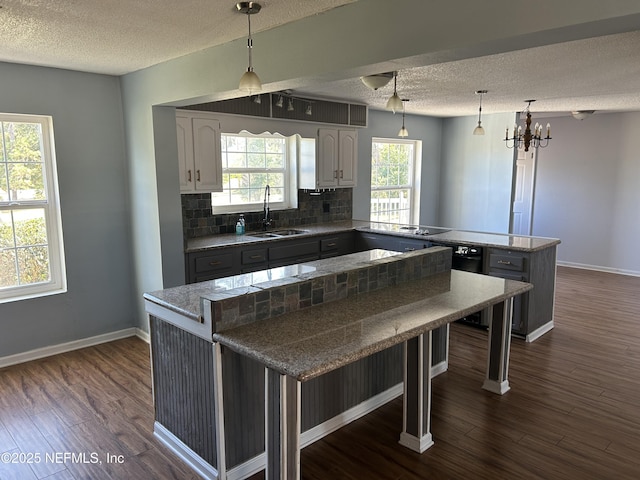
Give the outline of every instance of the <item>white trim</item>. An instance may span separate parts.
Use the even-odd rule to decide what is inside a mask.
[[[398,443],[403,446],[413,451],[418,453],[422,453],[432,446],[434,445],[434,443],[431,432],[428,433],[418,438],[405,432],[402,432]]]
[[[301,433],[300,439],[301,449],[311,444],[327,435],[375,410],[385,404],[403,394],[403,383],[400,383],[387,390],[370,398],[346,411],[324,422]]]
[[[543,335],[548,332],[554,328],[554,322],[550,321],[530,333],[526,335],[525,340],[528,343],[535,341]]]
[[[50,346],[40,348],[17,354],[0,357],[0,368],[67,352],[83,348],[134,336],[140,337],[140,330],[132,327],[114,332],[99,335],[87,338]]]
[[[489,379],[485,379],[482,388],[490,392],[502,395],[510,390],[510,388],[508,380],[500,381]]]
[[[557,261],[557,266],[561,266],[566,267],[596,271],[632,276],[640,276],[640,271],[619,269],[610,267],[606,267],[594,265],[584,264],[571,262]]]
[[[154,434],[160,441],[203,478],[210,480],[218,480],[218,471],[198,455],[160,423],[156,421],[154,424]]]
[[[136,330],[135,336],[136,336],[143,341],[148,344],[150,344],[150,336],[149,332],[143,330],[143,329],[138,328],[134,329]]]

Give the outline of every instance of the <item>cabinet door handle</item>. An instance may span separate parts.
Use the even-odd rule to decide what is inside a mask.
[[[342,180],[343,176],[343,170],[340,170],[340,177]]]
[[[188,171],[188,182],[191,182],[192,180],[192,172],[190,168]]]
[[[261,259],[264,258],[260,255],[252,255],[251,254],[250,259]]]
[[[334,178],[336,178],[337,180],[338,176],[338,170],[334,170]]]
[[[336,243],[329,243],[328,242],[327,247],[335,247],[336,245]]]
[[[199,169],[196,171],[197,175],[196,181],[199,182],[201,181],[200,171]]]
[[[220,265],[222,263],[219,261],[213,261],[208,264],[213,267]]]
[[[500,260],[499,259],[498,264],[508,265],[512,265],[512,262],[510,261],[506,261]]]
[[[416,249],[412,247],[405,247],[405,251],[415,251]]]

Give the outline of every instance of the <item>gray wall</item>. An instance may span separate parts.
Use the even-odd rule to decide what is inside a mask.
[[[474,136],[472,132],[477,124],[477,117],[462,117],[445,119],[443,128],[440,188],[440,211],[439,218],[441,226],[470,230],[503,233],[508,233],[511,205],[511,191],[513,172],[513,150],[506,148],[503,138],[506,125],[514,125],[515,114],[483,115],[482,123],[485,130],[485,136]]]
[[[582,121],[567,117],[542,118],[542,124],[551,123],[553,139],[548,147],[538,151],[538,166],[533,227],[533,235],[561,238],[562,242],[558,250],[559,263],[640,274],[640,250],[637,245],[640,234],[640,157],[637,140],[640,129],[640,112],[596,114]]]
[[[118,78],[55,69],[0,63],[0,112],[51,115],[53,120],[68,282],[68,293],[0,304],[0,357],[128,328],[134,325],[130,267],[132,260],[129,237],[129,213],[120,90]]]
[[[410,134],[406,139],[422,141],[421,175],[420,204],[420,225],[435,225],[439,224],[438,213],[439,183],[440,173],[440,147],[442,124],[442,120],[437,118],[411,115],[406,115],[405,124]],[[369,127],[358,131],[358,182],[353,194],[353,219],[368,220],[370,212],[371,163],[371,146],[373,137],[396,139],[402,123],[402,119],[400,115],[385,111],[369,110]]]
[[[551,0],[540,0],[532,10],[528,4],[502,0],[495,0],[490,10],[477,1],[439,2],[436,9],[431,3],[417,0],[361,0],[354,3],[270,30],[260,32],[254,36],[254,66],[267,90],[297,89],[307,84],[405,68],[416,65],[447,61],[542,45],[550,41],[558,42],[619,31],[621,27],[615,17],[637,14],[640,10],[636,2],[621,0],[604,3],[597,0],[581,0],[576,11],[577,1],[560,4]],[[143,292],[178,284],[185,276],[176,261],[182,253],[182,239],[178,221],[180,208],[178,190],[176,148],[168,139],[176,135],[166,117],[154,119],[154,106],[169,105],[180,106],[238,96],[237,85],[239,74],[245,69],[244,38],[220,45],[124,76],[122,82],[125,126],[131,197],[132,237],[135,263],[134,294],[138,308],[138,325],[147,328],[142,299]],[[507,12],[519,22],[507,22],[494,12]]]

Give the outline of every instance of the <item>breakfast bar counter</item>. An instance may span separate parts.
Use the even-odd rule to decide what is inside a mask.
[[[258,361],[266,367],[265,415],[266,419],[266,476],[267,480],[300,478],[300,447],[301,383],[400,343],[404,345],[404,385],[403,424],[399,443],[421,454],[433,444],[430,428],[431,394],[431,331],[479,309],[499,305],[502,315],[492,316],[489,337],[487,370],[483,388],[501,395],[509,389],[507,376],[511,319],[512,297],[530,290],[531,284],[457,271],[448,271],[423,279],[388,287],[380,292],[372,292],[288,314],[271,320],[263,325],[250,324],[213,335],[214,341]]]
[[[267,479],[300,479],[300,448],[340,427],[340,421],[357,418],[403,392],[404,396],[404,422],[399,428],[401,444],[420,453],[432,444],[430,421],[433,331],[484,307],[494,310],[488,336],[488,362],[483,388],[499,395],[509,390],[508,375],[512,298],[533,288],[529,283],[451,270],[451,255],[448,247],[434,247],[402,254],[378,250],[309,262],[290,269],[259,272],[145,294],[145,305],[149,314],[156,421],[153,432],[205,478],[245,478],[266,467]]]

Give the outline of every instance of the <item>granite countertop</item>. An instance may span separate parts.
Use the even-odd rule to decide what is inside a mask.
[[[298,280],[306,280],[332,272],[338,272],[344,270],[374,263],[378,260],[392,256],[400,255],[402,253],[378,249],[366,251],[293,265],[274,268],[207,281],[179,286],[143,294],[145,299],[193,320],[202,322],[201,305],[201,298],[214,299],[242,295],[264,289],[270,288],[282,282],[288,283]]]
[[[532,284],[453,270],[426,278],[289,313],[269,320],[218,332],[213,335],[214,340],[279,372],[293,377],[300,381],[305,381],[397,344],[469,314],[531,289]]]
[[[416,226],[357,220],[349,220],[338,222],[299,226],[293,227],[304,231],[304,233],[292,236],[273,238],[261,238],[252,236],[253,231],[243,235],[229,234],[214,235],[189,239],[184,252],[189,253],[224,247],[272,242],[287,239],[295,239],[344,232],[355,230],[359,231],[385,234],[415,239],[424,238],[432,242],[450,245],[460,245],[505,248],[519,251],[532,252],[545,249],[559,244],[561,240],[553,238],[536,237],[458,230],[432,226]]]

